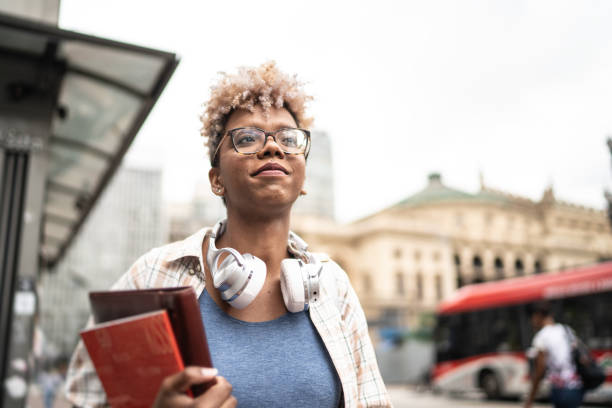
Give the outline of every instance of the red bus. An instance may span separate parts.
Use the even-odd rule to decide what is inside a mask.
[[[612,402],[612,261],[589,266],[573,268],[556,273],[542,274],[466,286],[458,290],[454,297],[442,303],[438,308],[435,334],[436,362],[432,375],[434,389],[440,391],[457,392],[481,390],[490,398],[525,395],[530,387],[529,366],[526,356],[534,334],[529,320],[528,309],[530,303],[546,300],[553,306],[553,314],[558,322],[570,325],[590,348],[598,362],[605,368],[607,376],[605,383],[595,390],[586,394],[586,401]],[[546,393],[546,385],[541,387],[542,393]]]

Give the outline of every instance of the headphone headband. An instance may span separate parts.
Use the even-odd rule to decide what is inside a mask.
[[[292,231],[289,231],[289,234],[287,244],[287,248],[291,254],[302,260],[306,263],[316,263],[316,259],[308,252],[308,244],[300,237]],[[215,239],[224,233],[226,228],[227,220],[224,219],[217,222],[213,228],[208,233],[210,241],[206,258],[208,264],[212,266],[213,259],[218,251],[215,244]]]

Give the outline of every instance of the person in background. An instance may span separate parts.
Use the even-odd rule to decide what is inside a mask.
[[[576,371],[572,356],[572,349],[569,332],[570,328],[555,322],[551,312],[551,305],[545,302],[535,304],[531,310],[531,323],[536,333],[533,340],[532,348],[535,352],[535,358],[534,371],[532,375],[531,388],[525,403],[525,408],[530,408],[535,398],[542,379],[546,376],[551,385],[551,401],[556,408],[574,408],[580,406],[584,394],[581,381]]]

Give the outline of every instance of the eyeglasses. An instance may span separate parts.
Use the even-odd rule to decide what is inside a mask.
[[[229,130],[220,141],[214,153],[212,162],[215,163],[218,152],[226,136],[230,136],[235,151],[240,154],[247,155],[259,153],[263,149],[270,135],[273,139],[283,152],[287,154],[304,154],[307,158],[310,148],[310,133],[308,130],[296,128],[282,128],[272,132],[267,132],[262,129],[254,127],[242,127]]]

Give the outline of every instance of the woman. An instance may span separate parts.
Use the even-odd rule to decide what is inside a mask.
[[[391,406],[378,369],[362,309],[345,273],[324,255],[310,253],[305,243],[289,230],[291,207],[303,191],[306,161],[310,145],[310,133],[304,129],[310,122],[305,113],[305,103],[310,100],[296,79],[280,72],[273,62],[254,68],[243,68],[235,75],[225,75],[213,90],[202,119],[202,133],[206,140],[212,167],[209,176],[212,192],[223,199],[227,209],[227,219],[211,229],[203,229],[186,240],[155,249],[144,255],[115,285],[115,289],[192,285],[198,296],[215,370],[190,367],[164,381],[157,396],[156,407],[182,406],[231,407],[238,401],[241,407],[282,406],[326,407]],[[104,402],[104,396],[83,348],[79,345],[72,362],[67,385],[67,395],[76,405],[95,406]],[[232,277],[245,261],[259,273],[238,289],[229,288]],[[217,376],[217,384],[194,400],[183,393],[190,385],[207,381],[218,373],[224,377]]]

